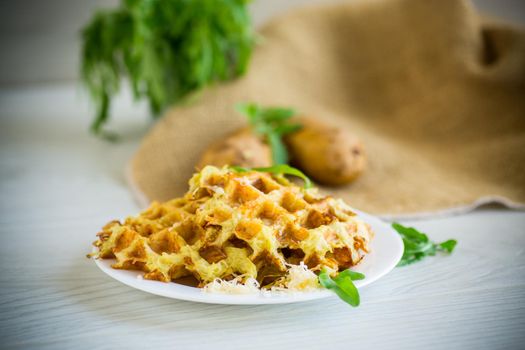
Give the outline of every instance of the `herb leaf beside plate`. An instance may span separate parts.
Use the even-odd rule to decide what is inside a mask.
[[[457,243],[456,239],[450,239],[440,243],[431,242],[427,235],[411,227],[407,227],[395,222],[391,226],[401,235],[404,246],[404,252],[400,262],[397,266],[405,266],[419,261],[428,256],[434,256],[436,253],[441,252],[449,254],[452,253]]]

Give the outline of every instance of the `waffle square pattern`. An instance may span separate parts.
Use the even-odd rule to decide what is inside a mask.
[[[318,194],[317,189],[305,189],[289,181],[283,176],[254,171],[238,172],[226,167],[222,168],[207,166],[189,180],[189,190],[184,196],[163,203],[153,202],[150,207],[137,216],[126,218],[123,222],[113,221],[105,225],[94,244],[98,249],[91,255],[96,258],[117,260],[112,267],[116,269],[144,270],[144,278],[166,282],[174,281],[187,276],[195,277],[199,287],[231,281],[242,285],[252,283],[258,288],[274,288],[304,290],[318,287],[316,275],[323,268],[334,274],[357,264],[369,250],[369,243],[373,236],[370,227],[356,216],[348,205],[341,200]]]

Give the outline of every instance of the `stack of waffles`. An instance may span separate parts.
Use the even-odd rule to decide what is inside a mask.
[[[346,269],[358,263],[368,251],[372,233],[369,226],[358,218],[348,205],[341,200],[319,195],[316,189],[306,189],[299,187],[282,176],[253,171],[239,172],[225,167],[221,169],[208,166],[191,178],[189,191],[182,197],[162,203],[155,202],[146,210],[137,216],[128,218],[122,222],[112,221],[103,228],[94,244],[98,249],[93,255],[100,259],[116,259],[113,268],[143,270],[144,278],[168,282],[186,276],[194,276],[201,287],[217,279],[254,278],[265,288],[285,278],[290,267],[304,263],[314,273],[324,268],[332,273]]]

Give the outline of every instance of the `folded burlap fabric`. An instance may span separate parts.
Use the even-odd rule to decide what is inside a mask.
[[[509,206],[522,208],[525,201],[525,33],[509,26],[481,18],[467,2],[455,0],[387,0],[381,1],[352,1],[336,5],[299,9],[272,21],[261,30],[262,40],[256,49],[248,74],[237,81],[208,89],[191,105],[173,108],[158,122],[144,140],[130,165],[129,176],[132,187],[143,201],[168,199],[183,194],[200,155],[208,145],[246,123],[233,109],[234,103],[252,101],[265,105],[292,106],[304,114],[338,124],[352,131],[362,139],[368,155],[368,170],[354,183],[342,188],[322,188],[322,190],[345,199],[354,207],[376,214],[400,216],[467,209],[488,201],[499,201]]]

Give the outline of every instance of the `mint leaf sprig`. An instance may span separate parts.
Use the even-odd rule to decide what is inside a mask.
[[[324,268],[319,275],[319,283],[325,288],[334,291],[339,297],[341,299],[350,305],[354,307],[359,306],[360,302],[360,298],[358,290],[353,281],[357,280],[361,280],[366,277],[362,274],[348,269],[344,271],[339,273],[336,277],[332,278]]]
[[[434,256],[437,252],[452,253],[457,243],[456,239],[450,239],[440,243],[435,243],[429,240],[428,236],[414,228],[410,227],[406,227],[398,223],[394,222],[391,226],[401,235],[404,246],[404,252],[402,257],[397,266],[405,266],[419,261],[428,256]]]
[[[257,134],[266,137],[266,141],[271,148],[272,156],[272,161],[274,165],[287,164],[289,158],[287,150],[282,140],[284,135],[297,131],[302,127],[300,124],[290,123],[289,119],[295,115],[295,111],[289,108],[271,107],[265,108],[253,103],[241,103],[236,105],[236,110],[247,117],[250,124],[254,129]]]
[[[280,175],[287,175],[299,177],[303,180],[305,189],[313,188],[313,183],[304,173],[299,170],[295,168],[285,164],[280,165],[276,165],[269,167],[264,167],[248,168],[237,166],[230,166],[229,168],[235,171],[240,173],[244,172],[253,171],[265,172]]]

